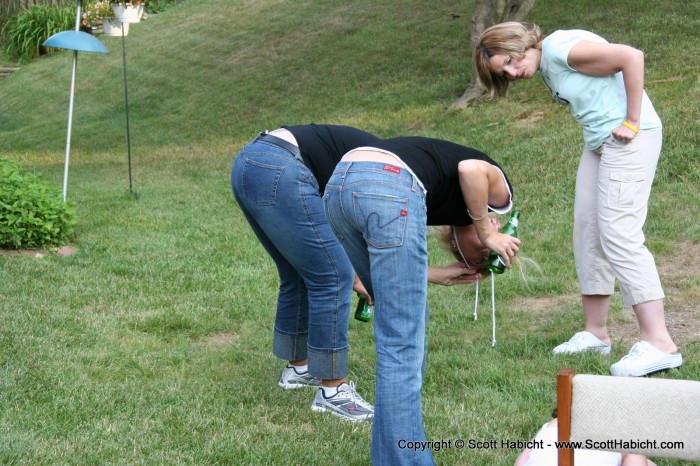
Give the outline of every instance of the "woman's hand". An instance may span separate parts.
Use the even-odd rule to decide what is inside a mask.
[[[468,268],[466,266],[463,262],[457,262],[444,267],[429,267],[428,274],[428,282],[445,286],[449,286],[472,283],[481,277],[477,270]]]
[[[520,239],[496,231],[491,233],[489,236],[482,241],[487,247],[501,256],[504,260],[507,268],[509,268],[511,260],[517,253],[519,251],[519,247],[521,243]]]
[[[632,141],[637,134],[631,129],[623,124],[616,128],[612,132],[612,137],[616,140],[624,143],[628,143]]]
[[[373,298],[369,294],[359,278],[359,277],[356,273],[353,286],[353,290],[359,295],[365,295],[367,300],[368,305],[374,305]]]

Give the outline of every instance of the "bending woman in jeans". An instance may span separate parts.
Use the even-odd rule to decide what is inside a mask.
[[[520,240],[500,233],[488,215],[489,209],[503,214],[511,209],[512,189],[504,173],[494,161],[479,151],[443,140],[419,137],[402,137],[377,142],[368,147],[357,148],[344,156],[328,182],[323,199],[329,223],[349,257],[356,272],[375,302],[374,334],[377,357],[377,374],[371,454],[373,465],[434,464],[430,449],[418,451],[401,447],[401,443],[426,441],[422,420],[422,386],[427,350],[426,342],[428,257],[427,225],[454,225],[460,249],[476,269],[483,264],[491,248],[502,255],[508,264],[519,248]],[[469,247],[461,241],[476,230],[481,248]]]
[[[578,169],[574,210],[574,257],[581,290],[585,329],[553,349],[555,354],[569,354],[592,350],[607,354],[612,349],[607,324],[610,300],[617,278],[625,304],[633,307],[639,325],[641,338],[621,360],[611,366],[611,374],[618,376],[642,376],[661,370],[679,367],[683,360],[667,330],[664,313],[664,294],[653,256],[646,247],[643,229],[646,219],[650,194],[662,144],[662,124],[644,88],[644,56],[641,51],[622,44],[612,44],[594,33],[582,30],[559,30],[544,38],[538,26],[517,22],[508,22],[492,26],[484,31],[475,52],[476,65],[480,78],[492,97],[505,95],[510,84],[516,80],[533,78],[539,71],[545,84],[559,103],[570,105],[572,113],[583,129],[584,146]]]
[[[344,419],[356,421],[372,418],[373,407],[361,398],[347,378],[349,345],[347,336],[353,286],[358,293],[368,294],[355,276],[351,263],[328,225],[320,194],[340,158],[351,149],[380,141],[375,135],[347,126],[309,124],[300,126],[288,126],[259,136],[239,152],[232,166],[231,182],[235,198],[257,237],[276,264],[280,278],[280,284],[273,338],[273,354],[289,362],[278,382],[283,389],[318,387],[312,405],[313,411],[328,411]],[[457,264],[442,268],[431,268],[430,281],[445,285],[468,284],[478,277]]]

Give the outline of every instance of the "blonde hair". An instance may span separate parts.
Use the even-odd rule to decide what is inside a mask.
[[[489,60],[493,55],[506,55],[522,59],[528,49],[541,47],[542,33],[537,25],[512,21],[494,25],[486,29],[482,34],[475,50],[474,58],[479,80],[483,83],[487,90],[489,99],[499,96],[504,96],[511,81],[506,77],[491,72]]]
[[[446,226],[440,226],[430,227],[434,236],[435,236],[439,246],[454,256],[458,261],[463,262],[463,258],[459,252],[455,250],[452,245],[454,241],[453,236],[454,226]],[[511,263],[518,272],[522,281],[527,283],[529,279],[529,270],[534,269],[536,273],[541,275],[542,271],[538,263],[532,259],[519,254],[511,259]]]
[[[463,262],[467,259],[461,254],[468,251],[460,251],[456,243],[454,234],[455,226],[451,225],[443,225],[441,226],[435,226],[431,227],[432,233],[436,238],[439,246],[443,249],[448,252],[459,262]],[[480,265],[478,263],[470,262],[468,266]]]
[[[449,225],[443,225],[439,226],[433,226],[429,227],[429,232],[436,238],[438,246],[450,254],[453,258],[459,262],[463,262],[463,259],[453,245],[454,244],[453,233],[454,227]]]

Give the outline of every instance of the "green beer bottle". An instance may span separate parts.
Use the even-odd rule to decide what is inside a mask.
[[[355,319],[365,322],[369,322],[373,316],[374,306],[368,305],[366,295],[360,295],[357,307],[355,313]]]
[[[485,268],[486,271],[496,274],[501,274],[505,271],[506,265],[502,257],[494,251],[491,251],[488,257]],[[507,222],[499,231],[501,233],[516,237],[518,236],[518,225],[520,212],[517,210],[513,210]]]

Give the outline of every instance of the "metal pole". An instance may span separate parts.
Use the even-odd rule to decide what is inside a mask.
[[[78,51],[74,49],[73,53],[72,70],[70,90],[69,104],[68,121],[64,168],[64,176],[62,194],[62,198],[64,203],[66,202],[67,190],[67,183],[70,153],[70,145],[72,129],[72,119],[74,99],[75,85]],[[81,9],[81,0],[77,1],[75,30],[79,31],[80,27]]]
[[[69,110],[68,117],[67,138],[66,143],[64,169],[63,192],[63,202],[66,203],[68,173],[70,154],[70,146],[72,127],[72,119],[74,99],[75,81],[76,75],[78,51],[73,51],[72,73],[70,89]]]
[[[130,132],[129,115],[128,94],[127,71],[125,45],[124,22],[121,23],[122,39],[123,71],[125,102],[126,125],[127,133],[128,164],[129,188],[130,193],[133,195],[132,173],[131,168],[131,155]]]

